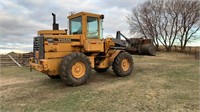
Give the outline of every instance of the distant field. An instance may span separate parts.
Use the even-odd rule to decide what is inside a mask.
[[[196,112],[200,111],[200,61],[194,60],[194,58],[190,56],[179,53],[170,53],[158,52],[156,56],[134,56],[134,60],[135,66],[132,75],[122,78],[116,77],[111,68],[107,72],[103,74],[92,72],[89,82],[85,85],[74,87],[67,87],[60,79],[54,80],[50,79],[46,76],[36,71],[29,72],[29,68],[8,67],[0,68],[0,112],[9,111],[15,112],[44,111],[57,111],[66,112],[93,111],[91,112],[100,111],[115,111],[124,112],[128,111],[131,112],[140,111],[147,112],[151,111],[155,112],[166,111],[183,111]]]
[[[196,52],[200,52],[200,46],[186,46],[185,51],[185,53],[190,54],[195,54]],[[181,47],[179,46],[175,46],[177,47],[173,46],[172,49],[172,51],[181,51]],[[161,51],[165,51],[165,47],[163,46],[159,46],[159,48]]]

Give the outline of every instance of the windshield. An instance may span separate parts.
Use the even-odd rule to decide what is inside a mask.
[[[94,17],[87,17],[87,38],[98,38],[98,28],[99,30],[98,25],[98,18]]]
[[[81,17],[74,18],[70,20],[70,34],[82,34],[82,17],[80,16]]]

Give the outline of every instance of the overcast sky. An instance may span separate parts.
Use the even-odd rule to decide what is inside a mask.
[[[60,25],[60,29],[68,29],[68,21],[67,16],[72,12],[76,12],[85,11],[94,13],[105,14],[104,25],[104,36],[111,35],[115,36],[116,31],[120,30],[124,34],[129,36],[128,25],[126,22],[126,16],[130,13],[131,9],[146,0],[116,0],[112,1],[104,0],[73,0],[75,1],[69,0],[0,0],[0,8],[1,12],[0,19],[0,53],[12,51],[12,50],[17,51],[23,51],[27,52],[32,51],[32,41],[34,36],[36,36],[38,30],[51,29],[52,27],[52,17],[51,12],[55,13],[57,16],[57,21]]]
[[[60,25],[60,29],[68,29],[68,21],[67,16],[72,12],[76,12],[85,11],[94,13],[105,14],[104,24],[103,22],[104,30],[104,36],[109,35],[115,36],[116,31],[120,30],[126,36],[130,37],[129,31],[129,27],[126,21],[126,16],[130,13],[132,8],[136,7],[139,4],[146,0],[0,0],[0,54],[3,53],[12,51],[21,52],[27,52],[32,51],[33,37],[37,35],[37,30],[47,30],[52,28],[52,17],[51,12],[55,13],[57,16],[57,21]]]

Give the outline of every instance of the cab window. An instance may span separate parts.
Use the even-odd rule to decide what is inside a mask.
[[[99,29],[98,22],[98,18],[94,17],[87,17],[87,38],[98,38],[99,34],[98,33]]]
[[[81,17],[74,18],[70,20],[70,34],[82,34],[82,17],[80,16]]]

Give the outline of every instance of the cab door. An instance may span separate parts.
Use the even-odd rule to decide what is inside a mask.
[[[87,16],[87,25],[85,26],[87,26],[86,30],[87,28],[86,35],[86,40],[84,42],[84,47],[87,52],[102,52],[104,51],[104,47],[103,40],[100,39],[100,28],[99,19],[100,18],[96,17]]]

